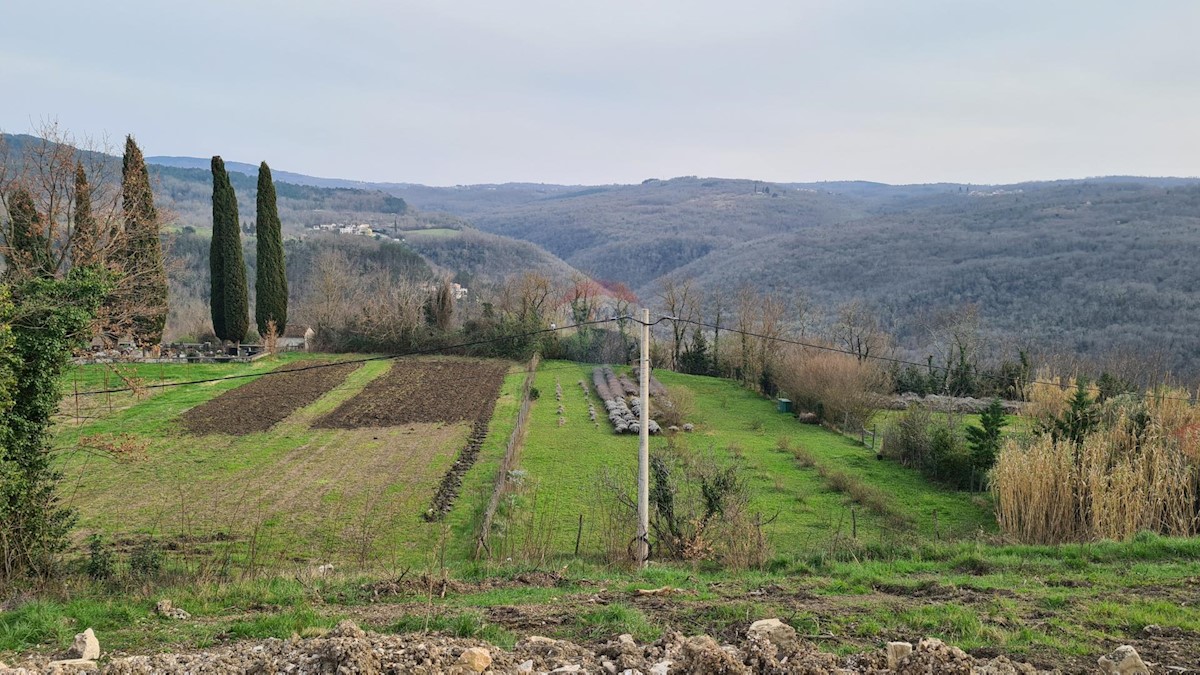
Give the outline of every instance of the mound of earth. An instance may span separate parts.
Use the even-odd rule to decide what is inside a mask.
[[[199,435],[217,433],[235,435],[243,435],[267,430],[299,409],[312,403],[342,383],[359,364],[332,364],[325,362],[302,361],[289,364],[212,399],[183,413],[179,419],[189,432]]]
[[[504,650],[478,640],[425,635],[379,635],[365,632],[347,620],[322,637],[250,642],[189,654],[164,654],[116,658],[101,666],[87,662],[66,666],[34,661],[8,672],[23,673],[71,672],[134,675],[154,673],[357,673],[368,675],[387,673],[643,673],[649,675],[676,673],[716,673],[739,674],[764,673],[976,673],[998,675],[1038,673],[1033,667],[1000,657],[987,661],[978,660],[938,640],[923,640],[907,653],[890,661],[886,651],[841,657],[819,651],[815,646],[799,638],[792,628],[776,620],[755,622],[739,644],[720,644],[708,636],[685,637],[675,632],[647,645],[625,634],[593,648],[534,635],[519,641],[512,650]]]
[[[490,414],[508,366],[497,362],[462,360],[426,361],[398,360],[385,375],[374,380],[361,392],[319,420],[315,426],[323,428],[342,428],[383,427],[419,423],[475,421]]]

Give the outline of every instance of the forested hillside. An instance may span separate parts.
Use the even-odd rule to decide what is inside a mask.
[[[480,228],[534,241],[596,278],[626,280],[645,299],[657,295],[664,277],[693,277],[703,289],[731,291],[743,283],[794,298],[808,298],[828,315],[841,303],[861,298],[905,345],[915,350],[926,337],[929,316],[975,304],[992,335],[1039,351],[1091,355],[1127,350],[1156,355],[1177,374],[1196,373],[1200,300],[1191,258],[1200,243],[1200,180],[1115,177],[1006,186],[934,185],[898,186],[859,182],[778,185],[745,181],[681,178],[632,186],[534,190],[529,186],[403,190],[395,192],[419,207],[435,203],[442,209],[467,215]],[[483,208],[493,194],[494,208]]]
[[[942,184],[895,186],[859,181],[795,184],[686,177],[631,185],[575,186],[520,184],[437,187],[400,184],[362,184],[379,192],[290,186],[296,210],[293,221],[360,208],[381,223],[390,217],[402,229],[423,227],[412,214],[452,213],[479,229],[537,245],[525,250],[511,240],[493,239],[446,215],[435,228],[456,230],[449,236],[411,236],[408,243],[438,267],[459,274],[463,280],[503,274],[518,260],[532,261],[562,278],[576,268],[598,279],[625,282],[651,303],[667,278],[692,278],[705,293],[733,291],[744,284],[810,303],[830,323],[839,305],[860,299],[913,358],[920,356],[936,314],[976,306],[986,332],[1013,348],[1097,357],[1121,351],[1153,356],[1154,362],[1188,377],[1200,373],[1200,339],[1194,335],[1200,312],[1189,256],[1200,242],[1200,181],[1184,178],[1113,177],[993,186]],[[171,188],[181,169],[161,169],[163,186]],[[191,199],[183,185],[176,187],[180,203]],[[300,176],[301,181],[334,181]]]

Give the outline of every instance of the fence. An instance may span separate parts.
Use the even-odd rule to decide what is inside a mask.
[[[540,357],[536,353],[527,366],[527,374],[522,388],[521,403],[515,424],[506,445],[505,452],[496,475],[491,497],[485,511],[477,540],[475,559],[480,558],[484,551],[490,551],[489,543],[493,519],[502,497],[509,474],[515,464],[517,452],[524,440],[532,401],[530,394],[535,379]]]

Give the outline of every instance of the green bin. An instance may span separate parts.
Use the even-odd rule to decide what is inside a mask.
[[[784,398],[778,398],[777,401],[777,408],[778,412],[783,413],[792,413],[792,400]]]

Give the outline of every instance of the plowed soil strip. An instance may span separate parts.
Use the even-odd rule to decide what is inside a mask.
[[[180,416],[180,421],[189,432],[199,435],[217,433],[239,436],[267,430],[297,410],[312,403],[339,385],[360,365],[351,363],[312,368],[320,363],[305,361],[286,365],[265,376],[229,391],[187,411]]]
[[[372,382],[360,393],[317,421],[316,427],[350,429],[366,427],[385,427],[416,423],[454,423],[466,421],[475,422],[490,414],[508,366],[502,363],[463,361],[400,361],[396,362],[388,373]]]

